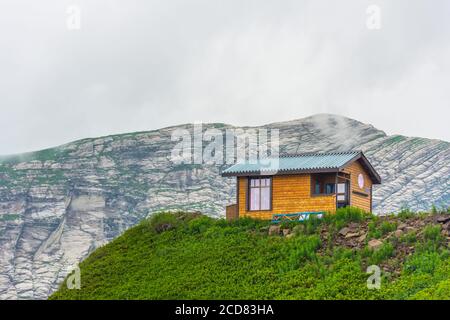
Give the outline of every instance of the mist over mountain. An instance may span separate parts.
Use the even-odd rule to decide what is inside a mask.
[[[153,212],[163,210],[200,211],[205,214],[217,217],[224,215],[226,205],[235,202],[235,179],[220,177],[220,171],[227,165],[195,164],[176,164],[171,161],[171,152],[177,142],[170,139],[175,129],[192,130],[192,125],[182,125],[153,131],[132,133],[76,141],[55,148],[19,155],[0,158],[0,299],[44,299],[55,290],[71,268],[97,247],[111,240]],[[363,151],[382,178],[382,184],[374,187],[373,200],[374,210],[377,214],[398,211],[403,205],[415,210],[428,210],[432,205],[447,206],[450,202],[450,143],[445,141],[395,135],[389,136],[371,125],[337,115],[322,114],[291,121],[274,123],[255,128],[279,129],[280,151],[288,153],[341,151],[356,149]],[[236,128],[229,124],[203,124],[203,129],[214,128],[223,131]]]

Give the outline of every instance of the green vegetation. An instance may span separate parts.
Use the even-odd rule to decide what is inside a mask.
[[[43,149],[43,150],[14,155],[4,156],[0,156],[0,164],[16,164],[20,162],[33,161],[46,161],[50,160],[55,161],[61,161],[69,156],[69,152],[63,148],[57,147],[55,148]]]
[[[394,253],[395,249],[394,250],[394,245],[390,242],[385,242],[378,250],[371,252],[373,251],[366,251],[373,254],[368,254],[369,258],[369,265],[376,265],[382,262],[391,257]]]
[[[302,223],[285,223],[281,227],[291,231],[289,236],[277,235],[268,236],[270,222],[246,219],[231,222],[210,218],[197,213],[158,213],[129,230],[112,242],[96,250],[81,265],[81,290],[69,289],[65,282],[49,299],[450,299],[450,257],[447,240],[442,234],[441,225],[427,224],[423,229],[405,233],[398,237],[392,235],[399,222],[420,218],[375,217],[354,208],[345,208],[332,215],[327,215],[322,219],[312,218]],[[356,229],[364,229],[368,235],[367,240],[358,246],[347,246],[338,241],[346,239],[338,233],[341,228],[350,225]],[[379,265],[382,270],[381,290],[368,289],[366,268],[373,264]],[[371,233],[384,241],[377,250],[369,249],[367,242]],[[402,254],[403,250],[411,246],[415,249],[409,254]]]
[[[20,218],[20,215],[18,214],[3,214],[1,215],[0,216],[0,221],[12,221]]]

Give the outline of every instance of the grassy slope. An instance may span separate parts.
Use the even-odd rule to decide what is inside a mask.
[[[268,222],[245,219],[231,223],[191,214],[159,214],[130,229],[111,243],[94,251],[81,265],[81,290],[68,290],[65,283],[49,298],[54,299],[409,299],[450,298],[450,262],[447,239],[440,234],[440,225],[429,225],[423,230],[418,230],[417,235],[405,236],[400,239],[390,236],[379,251],[368,250],[365,244],[372,237],[378,237],[390,231],[388,226],[378,218],[365,215],[354,209],[347,209],[320,221],[312,220],[300,227],[288,226],[294,229],[295,237],[267,236]],[[339,229],[352,221],[369,226],[369,235],[361,249],[335,245]],[[390,265],[398,265],[398,272],[383,273],[381,290],[367,290],[365,267],[371,264]],[[414,247],[413,253],[405,256],[395,255],[403,242]]]

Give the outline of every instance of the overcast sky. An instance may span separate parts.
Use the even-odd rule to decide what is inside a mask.
[[[318,113],[335,113],[369,123],[389,134],[400,134],[450,140],[450,1],[396,1],[240,0],[140,0],[72,0],[0,0],[0,154],[18,153],[59,145],[76,139],[130,131],[147,130],[194,121],[223,122],[238,125],[255,125],[300,118]],[[371,5],[377,5],[381,15],[381,29],[368,29],[366,20],[374,15],[365,11]],[[66,11],[71,4],[81,10],[80,29],[76,29],[75,11]]]

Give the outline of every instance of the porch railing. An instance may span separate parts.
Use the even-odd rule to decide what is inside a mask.
[[[274,214],[272,218],[272,223],[278,223],[286,221],[295,221],[299,222],[307,220],[312,216],[314,216],[318,218],[322,218],[325,213],[326,212],[296,212],[298,213],[280,214]]]

